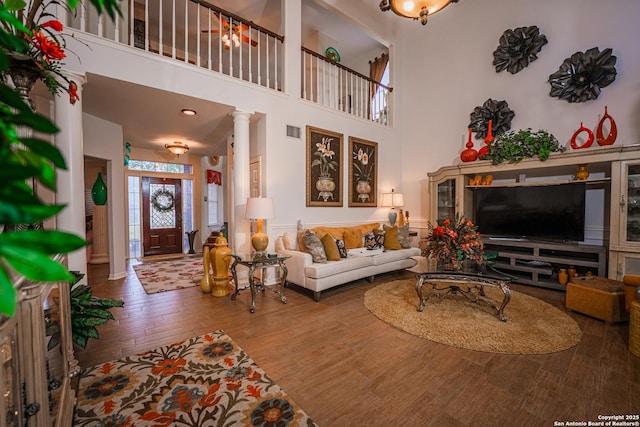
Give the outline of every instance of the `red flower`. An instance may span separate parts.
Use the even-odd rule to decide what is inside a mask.
[[[104,363],[100,369],[99,370],[100,373],[105,374],[109,374],[114,367],[115,369],[116,365],[112,363],[107,362],[109,363]]]
[[[216,395],[220,387],[219,382],[210,387],[206,395],[203,396],[200,400],[200,405],[204,407],[209,407],[214,406],[222,399],[222,394]]]
[[[75,104],[80,98],[77,92],[77,86],[75,82],[70,82],[69,87],[69,92],[70,102],[71,104]]]
[[[168,426],[172,424],[175,419],[176,415],[174,412],[166,412],[161,414],[153,411],[142,414],[141,419],[145,420],[154,421],[156,422],[155,426]]]
[[[63,29],[63,26],[61,22],[57,20],[50,20],[40,25],[40,28],[51,28],[56,31],[60,33]]]
[[[246,392],[245,392],[247,396],[256,398],[260,397],[261,393],[261,389],[260,386],[248,385],[247,388]]]
[[[186,363],[186,359],[166,359],[152,367],[152,373],[155,375],[172,375],[181,370]]]
[[[433,228],[433,235],[437,237],[441,237],[444,236],[445,232],[445,229],[441,226],[435,226],[437,227]]]
[[[443,226],[446,227],[450,225],[450,221],[449,219],[445,219],[443,222]]]
[[[49,64],[51,60],[61,60],[66,57],[64,50],[60,47],[58,43],[53,40],[49,38],[40,31],[34,34],[35,39],[31,42],[44,56],[45,61]]]

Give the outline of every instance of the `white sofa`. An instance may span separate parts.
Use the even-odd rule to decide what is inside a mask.
[[[288,272],[287,281],[312,291],[315,302],[319,300],[322,291],[362,278],[368,278],[369,282],[373,281],[374,275],[412,267],[417,263],[412,257],[420,255],[420,249],[414,248],[381,251],[381,249],[370,251],[363,248],[349,250],[347,258],[343,258],[339,261],[328,261],[324,263],[314,263],[311,254],[298,250],[296,239],[287,239],[292,247],[286,250],[282,235],[276,239],[275,247],[278,254],[290,256],[285,262]]]

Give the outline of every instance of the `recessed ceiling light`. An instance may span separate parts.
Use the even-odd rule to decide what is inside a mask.
[[[197,112],[195,110],[186,108],[181,110],[183,114],[189,116],[193,116],[197,114]]]

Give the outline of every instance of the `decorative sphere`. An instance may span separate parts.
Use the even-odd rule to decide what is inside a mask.
[[[635,296],[636,300],[640,300],[640,286],[638,286],[635,291]]]

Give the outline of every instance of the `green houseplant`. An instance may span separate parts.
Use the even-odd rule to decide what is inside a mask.
[[[545,130],[532,131],[530,128],[514,131],[509,131],[498,135],[489,147],[489,154],[484,158],[492,161],[493,164],[499,164],[505,162],[516,163],[527,158],[538,158],[542,161],[546,161],[552,152],[562,152],[566,149],[560,146],[556,137]]]
[[[99,339],[99,333],[96,326],[103,324],[110,320],[115,318],[109,310],[114,307],[124,307],[124,301],[120,300],[105,298],[101,298],[94,296],[91,289],[88,285],[78,284],[84,275],[78,272],[72,271],[73,279],[67,282],[70,287],[70,297],[72,340],[79,347],[86,348],[87,343],[90,338]],[[59,318],[54,313],[58,306],[56,304],[55,308],[45,310],[46,330],[46,335],[51,337],[48,344],[48,350],[58,345],[61,340],[61,332],[59,323],[55,319]]]
[[[65,161],[60,151],[50,142],[37,138],[20,136],[19,128],[50,135],[58,132],[57,127],[47,118],[34,112],[17,91],[8,84],[8,76],[16,58],[53,92],[68,91],[72,104],[77,99],[76,86],[70,82],[65,86],[53,86],[55,77],[62,70],[60,61],[64,56],[63,44],[56,36],[62,29],[61,25],[46,8],[50,5],[63,4],[73,11],[80,0],[33,0],[27,5],[24,0],[5,0],[0,2],[0,72],[3,77],[0,81],[0,185],[0,224],[5,232],[7,226],[17,226],[41,222],[59,213],[65,206],[43,203],[28,183],[35,182],[51,190],[56,191],[56,169],[66,169]],[[52,259],[52,255],[71,252],[85,246],[85,241],[79,237],[65,232],[17,228],[18,230],[0,233],[0,315],[12,316],[15,312],[17,296],[12,277],[16,273],[34,281],[52,282],[74,280],[66,267]],[[105,11],[113,18],[120,11],[117,0],[90,0],[98,13]]]

